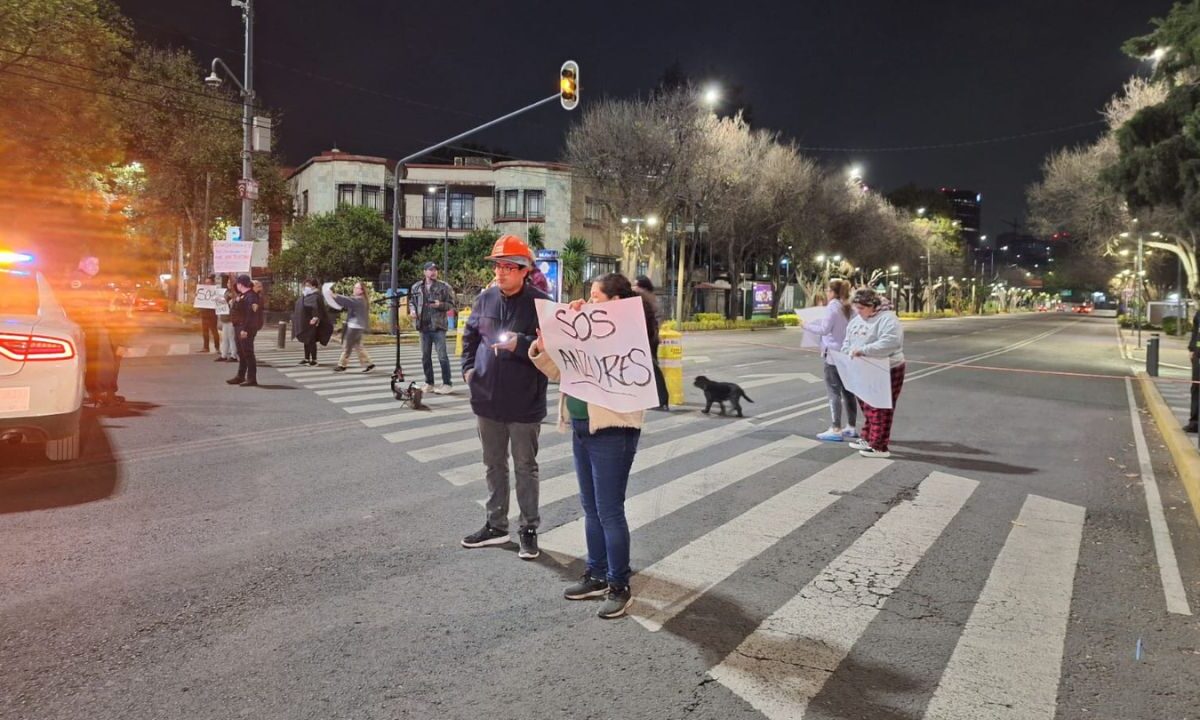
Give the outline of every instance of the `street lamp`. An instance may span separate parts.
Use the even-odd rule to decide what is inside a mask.
[[[918,207],[916,211],[916,212],[919,217],[923,217],[925,214],[927,210],[925,207]]]
[[[643,223],[650,227],[657,226],[658,218],[652,215],[645,218],[633,218],[626,216],[622,216],[620,220],[622,225],[629,225],[631,222],[635,224],[635,244],[640,255],[641,247],[641,227]]]
[[[705,90],[703,94],[703,102],[710,108],[714,108],[721,101],[721,92],[719,87],[714,84],[710,84]]]
[[[253,183],[251,159],[252,155],[253,107],[255,97],[253,89],[253,0],[231,0],[232,6],[242,8],[244,27],[244,83],[239,81],[236,76],[219,57],[212,60],[211,71],[204,81],[207,86],[215,88],[220,86],[222,80],[217,71],[218,65],[239,89],[243,100],[243,134],[242,169],[243,187],[239,189],[242,201],[241,226],[241,239],[254,241],[253,224],[253,193],[251,189]]]

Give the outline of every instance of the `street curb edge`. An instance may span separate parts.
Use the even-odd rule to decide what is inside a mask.
[[[1193,446],[1159,392],[1150,376],[1143,371],[1138,371],[1137,376],[1151,414],[1166,444],[1189,499],[1198,525],[1200,525],[1200,450]]]

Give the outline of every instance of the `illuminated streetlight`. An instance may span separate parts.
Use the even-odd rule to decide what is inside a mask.
[[[720,102],[721,96],[720,88],[717,85],[713,84],[706,88],[703,94],[703,102],[710,108],[715,107]]]
[[[916,211],[918,216],[919,216],[923,217],[925,214],[927,210],[925,207],[919,207]]]

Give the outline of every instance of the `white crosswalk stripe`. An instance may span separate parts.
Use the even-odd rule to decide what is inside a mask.
[[[817,445],[816,441],[797,436],[789,436],[775,441],[752,452],[744,453],[682,477],[628,499],[626,503],[626,519],[630,532],[750,476],[774,466]],[[583,517],[549,531],[539,538],[543,549],[574,559],[585,555]]]
[[[698,413],[678,413],[650,423],[643,427],[642,436],[644,437],[695,422],[703,416]],[[445,470],[440,473],[443,478],[455,485],[464,485],[484,478],[485,466],[480,462]],[[565,434],[562,442],[539,448],[537,459],[539,466],[572,457],[573,445],[569,434]],[[475,449],[479,448],[478,441],[474,440]]]
[[[655,632],[709,589],[730,576],[746,563],[837,501],[839,494],[849,493],[872,476],[889,466],[891,461],[868,460],[854,455],[830,465],[699,538],[640,572],[636,602],[631,614],[644,626]]]
[[[465,420],[429,425],[386,433],[383,438],[393,443],[401,443],[428,437],[433,437],[449,433],[475,429],[478,421],[473,417]]]
[[[900,584],[958,512],[977,486],[976,481],[935,472],[922,482],[916,499],[902,501],[874,524],[795,596],[768,618],[709,674],[771,720],[803,718],[809,702],[823,687],[882,608],[887,598]]]
[[[1032,495],[1028,496],[971,614],[924,716],[928,720],[951,720],[985,716],[995,708],[996,698],[1003,698],[1006,716],[1028,720],[1054,720],[1062,657],[1086,508]]]
[[[376,428],[390,425],[401,424],[430,420],[429,412],[406,410],[402,412],[362,419],[363,424],[368,427]],[[437,410],[436,418],[442,418],[453,415],[459,415],[471,412],[469,404]],[[394,401],[390,404],[379,406],[394,410],[401,406]]]

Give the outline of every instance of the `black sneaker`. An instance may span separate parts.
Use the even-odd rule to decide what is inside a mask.
[[[632,601],[631,589],[627,585],[623,587],[613,586],[608,587],[607,597],[597,613],[598,617],[605,619],[615,619],[624,615]]]
[[[239,385],[244,382],[244,378],[238,378],[237,377],[226,380],[226,383],[232,385]]]
[[[580,581],[564,589],[563,596],[569,600],[583,600],[601,596],[607,594],[609,588],[606,580],[594,578],[585,572]]]
[[[341,366],[337,366],[333,368],[334,373],[335,372],[344,372],[346,371],[346,367]]]
[[[310,364],[308,359],[304,359],[300,361],[296,364],[303,366],[306,366]]]
[[[468,548],[478,548],[487,546],[507,544],[510,540],[507,531],[503,531],[493,528],[486,523],[485,526],[480,530],[463,538],[461,542],[462,546]]]
[[[369,373],[375,368],[375,364],[369,364],[364,368],[363,368],[361,372],[365,374],[365,373]]]
[[[1198,424],[1195,422],[1190,422],[1183,427],[1184,433],[1197,433],[1198,429]]]
[[[536,529],[532,528],[525,528],[520,531],[519,536],[519,544],[520,548],[517,556],[522,559],[529,560],[537,558],[540,554],[538,546]]]

